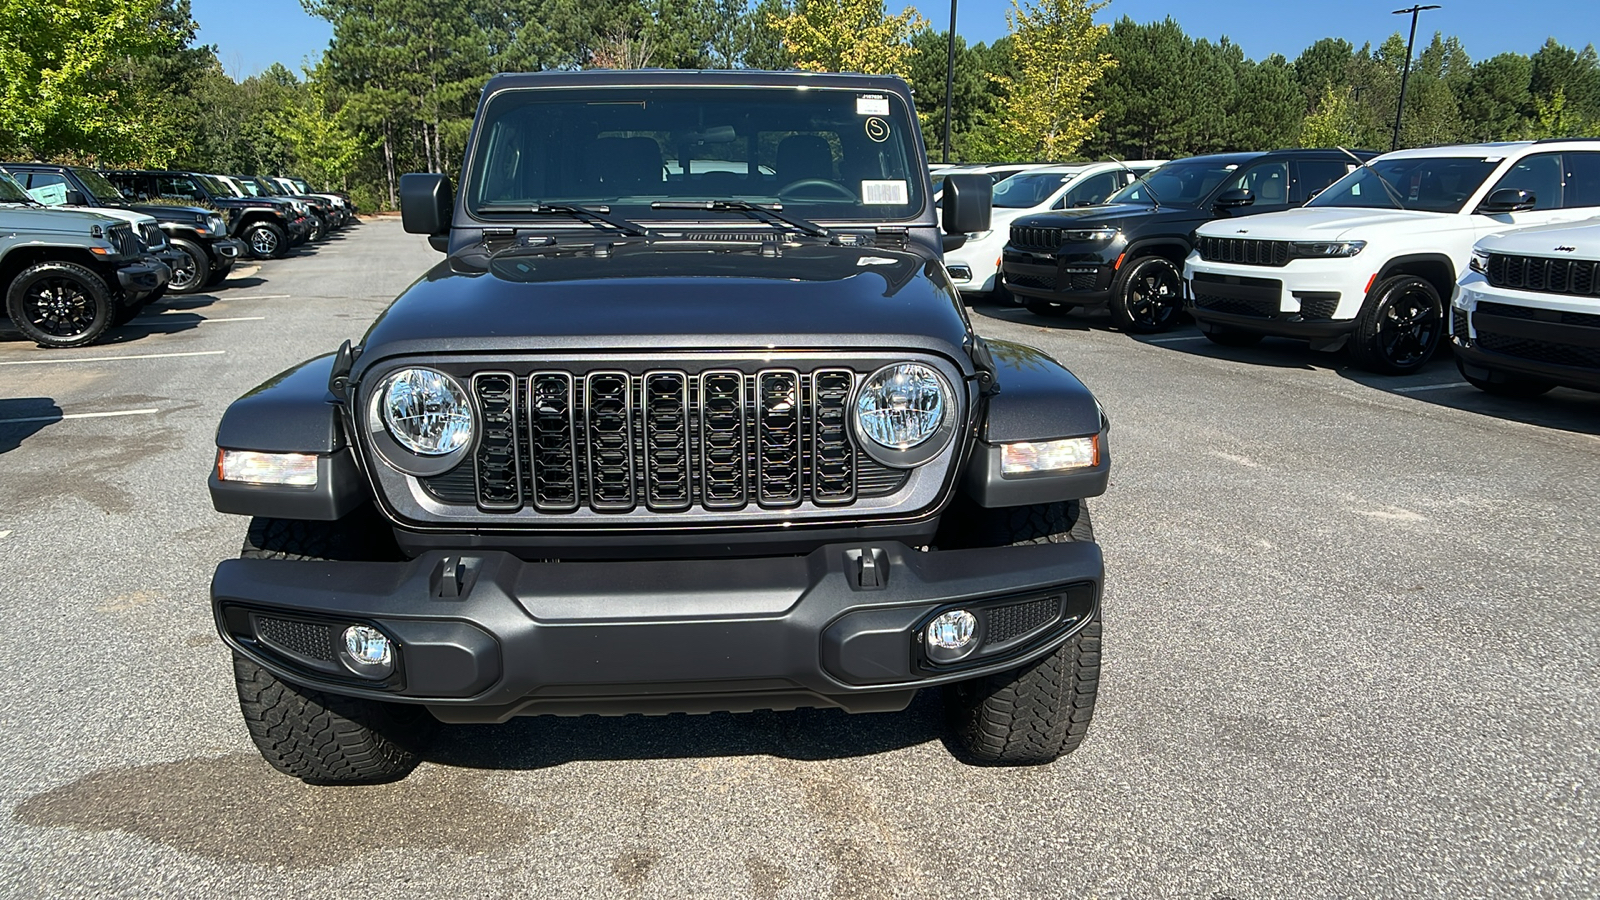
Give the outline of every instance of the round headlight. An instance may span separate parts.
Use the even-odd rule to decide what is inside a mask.
[[[857,430],[869,455],[887,465],[905,467],[923,464],[942,450],[953,433],[954,398],[944,379],[928,365],[907,362],[885,366],[865,380],[859,388],[855,402],[855,421]]]
[[[384,380],[376,393],[375,402],[386,431],[404,448],[422,456],[442,456],[463,448],[472,440],[473,416],[467,395],[454,379],[438,371],[424,368],[406,368],[393,373]]]

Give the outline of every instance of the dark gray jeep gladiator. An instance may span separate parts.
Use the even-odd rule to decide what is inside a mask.
[[[220,563],[211,586],[216,625],[232,653],[242,714],[261,753],[278,770],[317,784],[399,779],[418,763],[438,723],[499,723],[515,716],[741,711],[829,707],[855,712],[902,711],[920,688],[943,687],[957,754],[977,764],[1039,764],[1074,750],[1088,729],[1099,681],[1102,559],[1084,502],[1108,484],[1108,419],[1088,388],[1043,352],[978,336],[942,264],[943,249],[988,226],[988,178],[953,174],[945,181],[941,235],[910,91],[897,77],[747,72],[589,71],[495,76],[481,94],[458,192],[442,174],[404,176],[403,225],[446,254],[378,318],[362,340],[276,376],[230,406],[220,423],[210,491],[217,510],[252,517],[241,558]]]

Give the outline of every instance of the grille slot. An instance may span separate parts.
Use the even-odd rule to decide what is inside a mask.
[[[744,395],[744,375],[736,371],[714,371],[701,374],[701,429],[702,503],[709,509],[739,509],[747,503],[747,494],[745,461],[747,437]]]
[[[1203,260],[1238,264],[1280,267],[1288,263],[1290,255],[1289,242],[1251,239],[1222,238],[1202,236],[1199,241],[1199,249]]]
[[[474,459],[478,506],[487,511],[514,511],[522,506],[522,477],[517,442],[516,381],[511,373],[492,372],[473,375],[472,386],[482,419],[482,434]]]
[[[1557,259],[1491,253],[1485,274],[1491,285],[1497,287],[1538,292],[1586,296],[1600,293],[1600,261]]]
[[[538,372],[529,378],[529,421],[532,480],[531,496],[535,507],[544,512],[572,511],[579,507],[577,482],[573,376],[564,372]]]
[[[1046,250],[1057,250],[1061,243],[1061,228],[1048,227],[1013,226],[1010,233],[1011,244],[1016,247]]]
[[[140,233],[141,239],[147,251],[157,251],[165,248],[167,242],[164,234],[156,223],[145,223],[140,226]]]
[[[652,372],[643,377],[644,444],[646,483],[646,500],[650,508],[660,510],[680,510],[689,508],[692,499],[689,460],[689,400],[687,375],[680,372]]]
[[[328,625],[256,615],[254,624],[256,636],[266,643],[284,651],[307,658],[320,661],[331,661],[335,659],[332,626]]]
[[[115,247],[119,255],[128,256],[140,256],[145,252],[143,243],[135,235],[129,223],[122,222],[111,226],[107,231],[107,238]]]
[[[798,372],[785,370],[764,370],[756,376],[757,391],[759,500],[762,506],[785,507],[798,505],[801,499],[801,443],[802,439],[800,381]]]
[[[848,370],[831,369],[817,371],[812,378],[813,394],[812,421],[812,498],[817,504],[847,503],[855,499],[855,450],[848,437],[848,405],[854,382],[854,374]]]
[[[632,380],[626,372],[593,372],[586,376],[584,401],[586,426],[589,502],[595,511],[628,511],[636,506],[634,477]]]
[[[1052,596],[993,608],[987,612],[988,631],[984,642],[985,646],[1002,644],[1043,628],[1057,618],[1061,600],[1060,596]]]

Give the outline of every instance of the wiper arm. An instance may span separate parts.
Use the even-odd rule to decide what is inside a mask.
[[[600,222],[631,236],[646,237],[651,236],[649,230],[638,224],[628,220],[608,215],[610,211],[610,206],[584,206],[573,204],[549,204],[540,203],[525,205],[496,205],[481,207],[479,213],[536,214],[565,214],[581,218],[591,223]]]
[[[1359,166],[1371,172],[1378,178],[1381,184],[1399,209],[1403,210],[1407,209],[1397,189],[1380,173],[1366,162],[1345,148],[1340,146],[1338,150],[1357,162]]]
[[[1136,175],[1123,161],[1114,156],[1108,154],[1108,157],[1114,162],[1118,164],[1121,169],[1134,177],[1134,181],[1129,184],[1139,183],[1143,184],[1145,190],[1152,200],[1153,207],[1152,212],[1159,211],[1159,199],[1155,193],[1151,188],[1149,183],[1141,176]]]
[[[657,201],[651,203],[651,209],[710,210],[723,210],[747,212],[770,223],[787,225],[814,237],[827,237],[831,234],[827,229],[805,219],[780,213],[781,204],[762,205],[740,200],[707,200],[703,201]]]

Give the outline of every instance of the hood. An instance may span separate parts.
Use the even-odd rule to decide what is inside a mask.
[[[1202,210],[1172,206],[1154,207],[1144,204],[1113,204],[1060,210],[1021,216],[1013,221],[1014,225],[1065,228],[1091,228],[1105,226],[1124,228],[1135,223],[1186,219],[1203,220],[1211,218],[1210,213]]]
[[[123,220],[137,227],[147,224],[152,225],[157,224],[155,219],[151,216],[142,212],[123,207],[72,207],[72,209],[90,211],[100,215]]]
[[[1231,237],[1243,234],[1254,239],[1283,240],[1324,240],[1353,239],[1381,228],[1395,228],[1410,233],[1426,230],[1446,230],[1458,217],[1448,214],[1419,211],[1341,207],[1315,207],[1294,209],[1252,216],[1244,220],[1218,220],[1201,227],[1199,231],[1202,235],[1214,237]]]
[[[130,204],[127,208],[153,217],[158,221],[174,221],[192,224],[198,219],[203,221],[211,215],[216,213],[216,209],[210,209],[194,206],[172,206],[156,204]]]
[[[76,238],[89,239],[92,226],[109,227],[123,220],[85,210],[29,207],[10,205],[0,205],[0,230],[14,231],[24,238],[29,234],[68,235]]]
[[[364,340],[362,362],[397,354],[435,354],[443,350],[520,351],[626,349],[652,350],[905,347],[938,352],[971,372],[965,345],[970,332],[959,297],[939,264],[909,252],[808,243],[787,243],[778,256],[764,256],[759,243],[632,242],[614,245],[604,257],[588,245],[511,249],[491,258],[479,250],[460,253],[439,264],[406,290],[375,322]]]
[[[1591,219],[1583,222],[1532,227],[1491,235],[1480,242],[1479,248],[1493,253],[1593,261],[1600,260],[1600,219]]]

